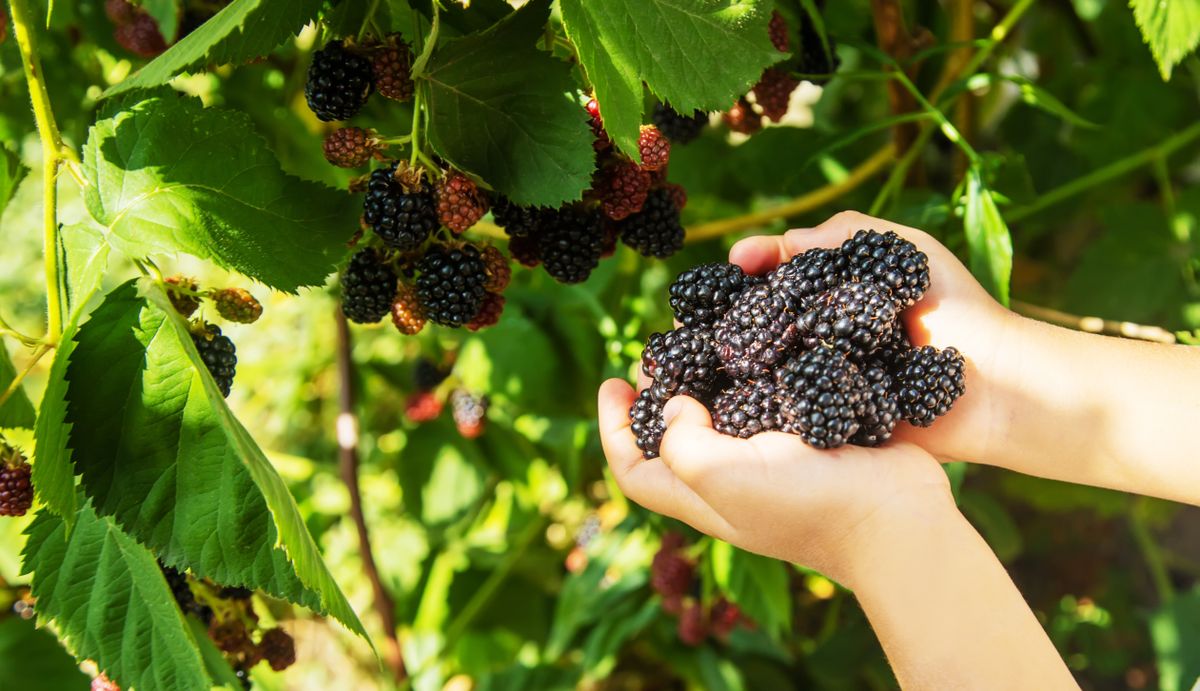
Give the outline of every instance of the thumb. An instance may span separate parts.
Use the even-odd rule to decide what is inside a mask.
[[[693,398],[686,396],[674,396],[663,409],[665,430],[660,446],[660,456],[678,477],[693,487],[703,486],[723,469],[729,461],[734,460],[745,453],[744,441],[720,433],[714,429],[712,419],[706,407]]]

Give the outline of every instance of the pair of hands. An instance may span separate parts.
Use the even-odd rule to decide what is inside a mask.
[[[891,442],[880,448],[846,447],[823,451],[810,448],[796,436],[772,431],[744,440],[718,434],[704,405],[686,396],[674,397],[663,410],[666,429],[658,459],[644,460],[629,427],[628,410],[637,393],[627,382],[615,379],[604,382],[599,393],[599,422],[604,450],[617,482],[629,498],[654,511],[682,520],[699,530],[750,551],[810,566],[853,588],[878,544],[893,540],[899,531],[921,530],[957,514],[947,478],[937,461],[986,458],[999,417],[1004,418],[1002,395],[987,375],[1012,341],[1020,338],[1020,319],[994,301],[951,252],[926,233],[853,212],[841,212],[814,229],[794,229],[781,236],[748,237],[733,247],[729,259],[749,273],[760,275],[808,248],[837,246],[860,229],[896,230],[929,256],[931,287],[924,299],[902,315],[914,345],[956,346],[967,360],[966,391],[945,418],[930,428],[919,429],[901,422]]]

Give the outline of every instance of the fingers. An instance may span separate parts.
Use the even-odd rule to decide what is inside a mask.
[[[612,379],[603,383],[599,392],[599,425],[604,452],[618,485],[628,498],[651,510],[683,521],[703,532],[719,537],[731,535],[732,531],[723,518],[701,499],[667,467],[661,459],[645,460],[630,428],[628,410],[635,397],[633,390],[624,380]]]
[[[771,271],[779,264],[790,258],[794,253],[789,250],[783,236],[753,236],[739,241],[731,249],[729,255],[729,262],[740,266],[748,275],[760,275]]]
[[[748,442],[719,433],[714,429],[709,411],[700,403],[688,396],[676,396],[669,401],[663,410],[666,428],[660,448],[661,457],[674,474],[702,497],[711,497],[728,479],[729,470],[740,462],[750,451]]]

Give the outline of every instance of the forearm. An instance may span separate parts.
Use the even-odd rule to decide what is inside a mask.
[[[1080,333],[1021,318],[1012,329],[1000,369],[989,384],[994,390],[995,434],[987,441],[983,462],[1049,478],[1106,487],[1200,505],[1200,463],[1195,462],[1195,427],[1200,424],[1200,352],[1181,346],[1166,346]]]
[[[975,531],[952,506],[948,511],[932,511],[928,516],[916,517],[914,526],[897,524],[872,538],[870,565],[850,584],[875,630],[901,684],[904,689],[1064,689],[1077,687],[1057,652],[1000,563]]]

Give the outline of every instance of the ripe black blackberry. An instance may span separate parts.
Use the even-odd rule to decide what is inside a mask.
[[[904,309],[910,307],[923,297],[930,284],[928,257],[910,242],[892,231],[881,233],[870,230],[860,230],[840,247],[848,265],[843,273],[843,279],[876,284],[889,290],[899,308]]]
[[[504,229],[509,236],[515,238],[531,237],[535,235],[545,211],[537,207],[523,206],[515,204],[506,197],[499,197],[494,202],[491,209],[495,223]]]
[[[847,266],[846,260],[839,248],[814,248],[793,257],[770,274],[767,279],[768,283],[788,297],[794,305],[802,306],[810,299],[840,285]]]
[[[685,232],[680,221],[679,210],[670,189],[660,188],[651,191],[648,195],[641,211],[630,216],[619,223],[621,240],[644,256],[650,257],[665,258],[682,249]]]
[[[938,417],[947,413],[955,401],[965,391],[965,363],[961,354],[953,347],[940,350],[932,346],[924,346],[904,352],[892,367],[892,374],[901,417],[917,427],[928,427]]]
[[[631,429],[635,436],[637,446],[643,453],[644,458],[649,459],[657,458],[659,454],[659,449],[665,428],[662,413],[663,403],[656,400],[649,387],[642,391],[631,407],[629,413],[631,424]]]
[[[724,434],[741,438],[748,438],[763,432],[778,430],[782,428],[781,403],[773,377],[768,376],[761,379],[740,383],[718,394],[714,400],[711,409],[714,428]]]
[[[235,346],[229,338],[223,335],[219,327],[212,324],[197,323],[190,333],[199,355],[223,396],[227,397],[230,393],[235,374],[237,360]]]
[[[603,221],[599,211],[568,206],[544,213],[538,236],[538,253],[545,270],[557,281],[568,284],[583,282],[598,265],[603,248],[604,232]]]
[[[347,51],[340,40],[330,41],[323,49],[315,52],[307,73],[305,93],[308,106],[321,121],[336,121],[348,119],[357,113],[365,103],[371,91],[373,83],[371,63],[365,58]]]
[[[819,346],[788,360],[776,373],[776,383],[782,403],[781,412],[784,431],[800,435],[807,444],[820,449],[839,447],[849,442],[859,429],[859,418],[864,413],[863,399],[866,383],[858,369],[841,353],[829,347]]]
[[[415,251],[439,227],[438,208],[433,186],[425,179],[411,179],[419,176],[408,171],[398,171],[403,180],[397,179],[398,162],[388,167],[375,170],[371,174],[364,203],[364,218],[374,231],[387,245],[403,252]]]
[[[418,391],[430,391],[434,389],[449,376],[451,370],[442,367],[428,358],[421,358],[415,363],[413,371],[413,386]]]
[[[484,286],[487,281],[485,265],[477,248],[469,244],[458,248],[433,244],[426,252],[418,264],[419,275],[416,282],[417,295],[427,317],[433,322],[447,326],[458,327],[470,322],[479,311],[486,293]]]
[[[212,609],[198,602],[189,586],[186,573],[165,565],[160,562],[159,566],[177,604],[183,613],[196,615],[206,625],[212,621],[213,615]]]
[[[747,379],[766,374],[780,362],[800,335],[795,322],[796,316],[785,297],[767,284],[759,284],[750,287],[739,295],[727,312],[713,324],[713,339],[726,371],[733,379]]]
[[[856,363],[863,363],[868,355],[891,340],[898,323],[898,312],[887,290],[874,284],[847,283],[810,299],[805,306],[808,310],[797,320],[805,348],[813,348],[820,344],[830,345],[847,355]]]
[[[863,396],[863,408],[859,420],[859,430],[851,439],[852,444],[871,447],[878,446],[890,439],[895,426],[900,418],[898,400],[892,390],[893,381],[884,364],[879,362],[870,362],[861,369],[866,386]]]
[[[353,322],[363,324],[380,322],[389,312],[397,291],[398,279],[396,273],[385,261],[384,256],[375,249],[367,248],[355,252],[341,278],[342,294],[342,309],[348,319]]]
[[[670,303],[676,319],[686,326],[699,326],[711,324],[723,315],[734,301],[747,287],[759,281],[755,278],[747,276],[739,266],[727,263],[715,262],[697,266],[681,273],[669,287]]]
[[[25,515],[32,505],[34,494],[31,478],[31,466],[18,450],[0,441],[0,516],[17,517]]]
[[[676,111],[668,105],[661,102],[655,105],[652,115],[652,121],[659,130],[674,144],[683,145],[689,143],[699,137],[708,122],[708,117],[706,113],[696,110],[689,115],[685,115]]]
[[[653,393],[663,402],[675,395],[687,395],[702,399],[708,396],[719,383],[718,370],[721,364],[709,332],[701,328],[685,326],[665,333],[656,333],[651,335],[642,354],[642,370],[658,384]]]
[[[818,85],[826,84],[830,80],[840,64],[840,60],[836,52],[836,45],[833,39],[827,36],[829,52],[825,52],[825,46],[811,19],[805,13],[800,23],[799,29],[800,45],[790,62],[794,71],[805,75],[804,78]]]

